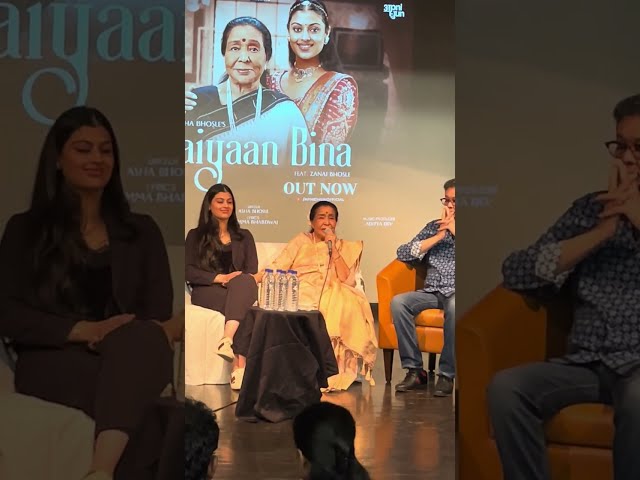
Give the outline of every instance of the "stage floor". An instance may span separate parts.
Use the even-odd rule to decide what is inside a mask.
[[[341,405],[350,410],[357,422],[356,456],[369,472],[373,480],[405,480],[412,479],[435,480],[455,480],[455,443],[453,402],[451,397],[439,398],[433,396],[433,383],[425,390],[395,394],[393,386],[404,378],[397,351],[395,355],[392,385],[385,385],[382,352],[380,351],[374,373],[377,386],[371,387],[367,384],[355,384],[346,392],[326,394],[322,399]],[[234,413],[237,394],[226,386],[186,386],[186,395],[204,402],[216,411],[221,431],[218,452],[218,467],[215,480],[279,480],[300,478],[298,459],[291,431],[291,420],[277,424],[260,423],[256,424],[236,420]]]

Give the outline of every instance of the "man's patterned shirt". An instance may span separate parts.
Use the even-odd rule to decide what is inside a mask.
[[[560,253],[560,242],[577,236],[594,228],[600,220],[598,216],[603,211],[603,204],[595,199],[600,192],[589,194],[577,200],[535,244],[524,250],[513,253],[503,263],[504,286],[515,291],[532,291],[549,288],[557,291],[568,282],[574,298],[574,320],[569,339],[570,351],[561,361],[581,364],[600,361],[622,375],[640,366],[640,249],[639,232],[626,218],[622,217],[615,235],[595,250],[572,270],[555,275]]]

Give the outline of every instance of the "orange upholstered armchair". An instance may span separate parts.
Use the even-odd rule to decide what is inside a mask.
[[[457,459],[459,470],[458,480],[493,480],[502,478],[502,472],[488,417],[486,389],[494,374],[500,370],[525,363],[542,360],[561,355],[564,351],[572,319],[570,302],[560,300],[545,306],[498,286],[458,320],[456,332],[458,406]],[[601,404],[580,404],[563,409],[545,426],[553,480],[607,480],[612,478],[612,461],[613,417],[611,408]]]
[[[388,384],[391,380],[394,350],[398,350],[398,343],[391,312],[391,300],[395,295],[412,291],[423,288],[426,274],[426,268],[422,266],[414,267],[398,260],[394,260],[377,275],[377,281],[379,317],[379,347],[383,349],[384,355],[385,377]],[[444,316],[442,310],[428,309],[419,314],[416,319],[416,329],[419,347],[422,352],[429,352],[428,368],[430,375],[434,375],[436,355],[441,353],[444,339],[443,332]]]

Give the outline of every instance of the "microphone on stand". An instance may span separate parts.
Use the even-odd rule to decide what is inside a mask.
[[[320,305],[325,286],[329,275],[329,269],[331,264],[332,248],[332,241],[328,240],[327,245],[328,243],[329,260],[327,263],[326,272],[323,284],[319,295],[318,304],[318,310]],[[326,235],[333,232],[332,231],[329,227],[323,230],[323,231]]]

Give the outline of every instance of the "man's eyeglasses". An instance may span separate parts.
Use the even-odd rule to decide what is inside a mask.
[[[606,148],[613,157],[620,159],[623,157],[627,150],[630,150],[635,158],[640,160],[640,143],[636,143],[632,145],[627,145],[626,143],[618,141],[610,141],[605,143]]]
[[[446,206],[446,205],[450,204],[455,205],[455,199],[441,198],[440,200],[442,204]]]

